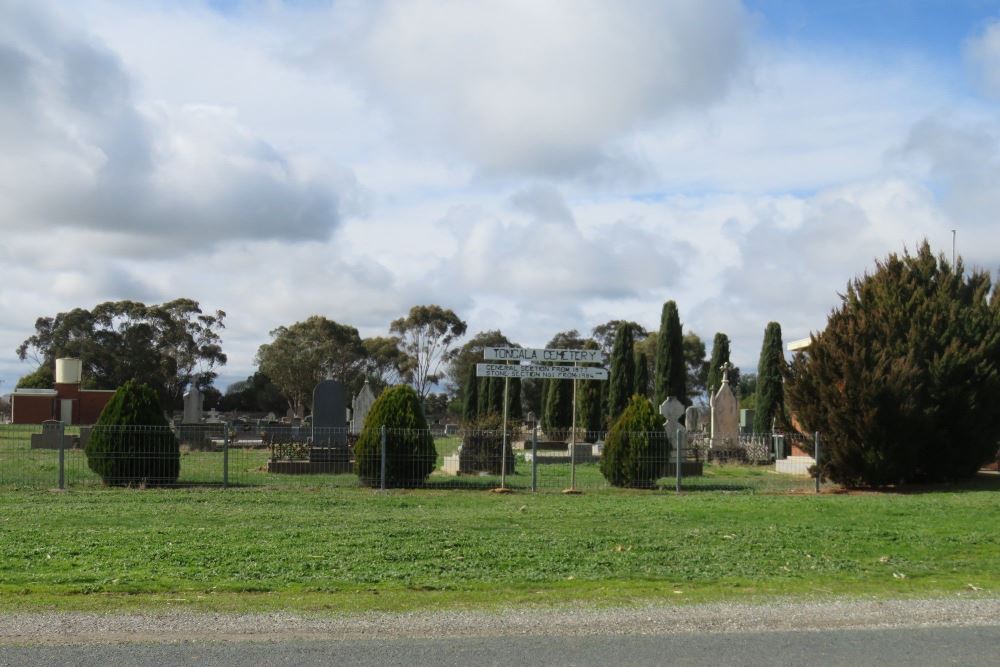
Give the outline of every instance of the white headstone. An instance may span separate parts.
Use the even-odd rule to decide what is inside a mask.
[[[183,397],[183,423],[188,424],[196,424],[201,423],[202,417],[203,395],[194,381]]]
[[[729,384],[728,371],[730,366],[727,362],[722,368],[722,384],[716,395],[711,398],[711,448],[716,449],[730,449],[736,447],[739,441],[739,404]]]
[[[688,431],[697,431],[699,427],[700,416],[698,408],[694,406],[689,406],[685,412],[685,426]]]

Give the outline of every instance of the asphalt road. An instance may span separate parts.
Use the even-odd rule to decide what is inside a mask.
[[[107,667],[182,665],[239,665],[243,666],[324,665],[379,666],[454,665],[484,667],[491,665],[626,665],[631,666],[654,665],[778,665],[907,667],[933,665],[992,666],[1000,665],[1000,626],[977,627],[896,628],[872,630],[845,629],[818,631],[687,633],[647,636],[503,637],[434,639],[312,640],[254,642],[34,646],[0,648],[0,666],[25,667],[60,665]]]

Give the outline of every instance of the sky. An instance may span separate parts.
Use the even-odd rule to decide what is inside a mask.
[[[227,313],[220,386],[251,374],[255,352],[273,329],[318,314],[357,327],[363,336],[386,335],[389,323],[419,303],[451,307],[474,332],[497,329],[522,345],[541,347],[557,332],[627,318],[655,330],[664,301],[676,300],[684,327],[709,342],[717,331],[731,337],[734,364],[753,370],[768,321],[780,322],[786,343],[822,329],[850,279],[873,270],[876,260],[927,241],[950,257],[953,238],[967,264],[995,274],[1000,267],[1000,107],[1000,0],[809,1],[805,0],[484,0],[475,3],[440,0],[144,0],[0,0],[0,390],[6,393],[34,366],[14,354],[39,317],[122,298],[156,304],[183,296]]]

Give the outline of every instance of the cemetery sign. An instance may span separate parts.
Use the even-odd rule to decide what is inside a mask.
[[[512,361],[578,363],[605,363],[605,354],[598,350],[545,349],[495,347],[485,347],[484,352],[484,359],[494,361]]]
[[[608,380],[608,371],[602,368],[571,366],[513,365],[481,363],[476,365],[476,376],[481,377],[495,377],[533,379],[593,380]]]

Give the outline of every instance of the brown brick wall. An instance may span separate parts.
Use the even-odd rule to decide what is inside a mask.
[[[12,422],[16,424],[40,424],[44,421],[56,418],[56,399],[49,396],[31,396],[12,394],[11,398],[12,408]]]

